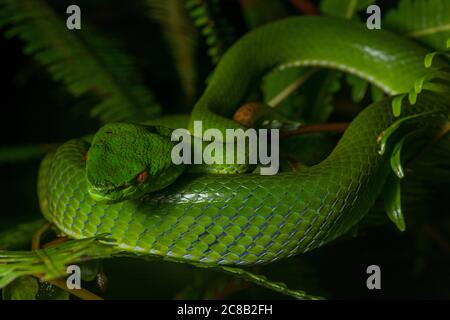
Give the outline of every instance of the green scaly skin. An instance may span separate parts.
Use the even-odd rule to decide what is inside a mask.
[[[71,238],[84,238],[108,232],[114,240],[117,250],[154,255],[170,260],[209,264],[246,265],[270,262],[314,249],[342,235],[358,222],[370,209],[380,192],[389,172],[388,155],[379,156],[377,137],[396,120],[392,114],[391,99],[386,99],[367,108],[356,117],[330,156],[320,164],[296,173],[282,173],[272,176],[249,174],[226,175],[184,174],[168,187],[135,200],[127,200],[111,204],[95,202],[87,192],[89,186],[86,176],[86,163],[82,156],[89,148],[89,143],[80,139],[69,141],[44,159],[40,171],[38,188],[41,206],[45,217]],[[232,47],[215,70],[206,90],[194,109],[190,120],[203,120],[204,128],[234,128],[239,127],[228,118],[242,103],[249,88],[263,74],[277,67],[293,65],[323,66],[342,70],[356,74],[378,85],[390,94],[407,92],[426,71],[423,65],[423,58],[427,52],[414,44],[385,31],[369,31],[362,26],[346,21],[328,18],[294,18],[267,25],[248,34]],[[436,112],[411,125],[425,127],[428,134],[433,135],[448,121],[449,113],[448,99],[441,95],[426,92],[419,95],[416,105],[405,105],[401,117],[426,112]],[[123,142],[123,150],[128,150],[130,143]]]

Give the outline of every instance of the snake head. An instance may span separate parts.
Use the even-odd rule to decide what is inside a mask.
[[[173,144],[166,135],[161,135],[157,128],[127,123],[113,123],[103,126],[95,135],[86,157],[86,171],[89,194],[94,200],[104,202],[115,202],[138,198],[148,193],[162,189],[172,183],[183,172],[183,167],[174,165],[171,160],[171,152]]]

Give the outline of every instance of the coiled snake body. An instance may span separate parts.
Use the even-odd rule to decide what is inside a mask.
[[[112,203],[97,202],[89,196],[84,155],[90,145],[83,139],[71,140],[46,157],[41,165],[38,188],[41,206],[45,216],[69,237],[83,238],[105,233],[110,234],[118,250],[155,255],[168,259],[209,264],[248,265],[273,261],[316,248],[342,235],[358,222],[369,210],[379,195],[390,169],[387,154],[380,155],[376,137],[398,119],[392,115],[391,98],[376,103],[362,111],[351,124],[330,156],[318,165],[293,173],[282,173],[272,176],[249,174],[216,175],[210,174],[184,174],[167,187],[138,198]],[[229,118],[242,102],[251,85],[270,70],[292,66],[321,66],[349,72],[369,81],[391,95],[407,92],[427,72],[422,62],[427,51],[403,38],[382,30],[369,31],[359,24],[332,18],[292,18],[265,26],[246,35],[227,52],[214,72],[204,93],[193,109],[191,120],[203,120],[204,127],[223,129],[238,127]],[[440,94],[425,92],[420,94],[415,105],[404,105],[401,117],[427,112],[440,112],[440,116],[425,116],[416,124],[434,133],[448,121],[449,102]],[[127,152],[129,141],[123,143],[123,152]]]

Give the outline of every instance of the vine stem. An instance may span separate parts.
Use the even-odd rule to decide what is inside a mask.
[[[32,238],[32,245],[31,243],[32,250],[38,250],[40,247],[40,241],[43,234],[51,228],[51,226],[49,223],[45,223],[44,225],[37,230],[34,234]]]
[[[277,107],[278,105],[295,91],[313,75],[320,69],[316,68],[313,68],[309,70],[305,73],[305,74],[301,76],[284,89],[276,96],[268,102],[268,105],[273,108]]]
[[[286,138],[306,134],[318,133],[331,132],[342,133],[346,130],[349,125],[348,123],[325,123],[323,124],[316,124],[304,126],[294,130],[281,132],[280,135],[281,138]]]

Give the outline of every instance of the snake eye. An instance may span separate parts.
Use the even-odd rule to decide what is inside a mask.
[[[147,170],[145,170],[143,171],[137,175],[136,180],[139,184],[141,184],[148,180],[149,176],[149,174]]]
[[[88,160],[88,152],[85,152],[83,155],[83,160],[86,161]]]

